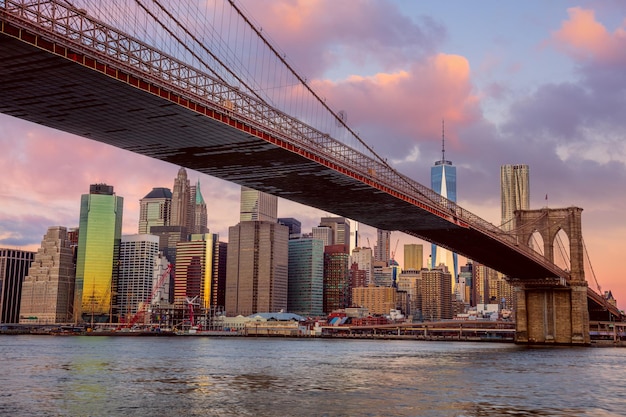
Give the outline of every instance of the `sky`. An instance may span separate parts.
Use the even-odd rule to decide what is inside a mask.
[[[621,308],[626,310],[626,280],[621,278],[626,234],[626,40],[626,1],[599,1],[531,0],[520,2],[446,0],[353,0],[341,2],[334,0],[240,0],[236,3],[256,22],[321,96],[348,115],[348,123],[398,170],[425,185],[430,185],[430,167],[441,158],[441,122],[445,120],[446,156],[457,168],[457,203],[493,224],[500,224],[499,166],[506,164],[527,164],[530,168],[531,209],[577,206],[583,208],[583,238],[601,291],[611,290]],[[125,198],[123,234],[137,233],[139,200],[154,187],[171,187],[179,167],[0,114],[0,199],[0,247],[36,250],[49,225],[78,226],[80,195],[88,192],[90,183],[104,182],[114,186],[116,194]],[[228,228],[238,222],[239,186],[188,170],[192,183],[199,179],[208,210],[210,230],[227,242]],[[280,199],[278,216],[299,218],[305,232],[317,225],[321,216],[332,215]],[[397,260],[402,264],[402,244],[422,242],[396,232],[392,234],[392,250],[399,241]],[[361,224],[362,241],[375,242],[376,231]],[[588,284],[598,291],[594,277],[587,271]]]

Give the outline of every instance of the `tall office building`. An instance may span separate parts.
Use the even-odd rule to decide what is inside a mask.
[[[452,165],[451,161],[446,160],[445,155],[445,136],[443,130],[443,121],[442,124],[442,159],[435,162],[433,167],[431,167],[431,188],[436,192],[446,199],[455,202],[457,201],[456,178],[456,167]],[[450,285],[453,292],[458,274],[458,255],[449,250],[432,244],[431,249],[431,259],[430,268],[436,268],[443,264],[447,267],[451,277]]]
[[[345,253],[349,254],[350,248],[350,222],[347,218],[343,217],[322,217],[320,223],[319,227],[328,227],[332,229],[333,238],[331,243],[328,243],[328,245],[343,245],[344,247]]]
[[[277,197],[266,193],[242,186],[240,198],[240,221],[262,221],[277,222]]]
[[[329,314],[335,310],[350,307],[351,303],[350,272],[349,263],[349,255],[345,250],[346,244],[337,244],[324,247],[324,293],[323,308],[325,313]]]
[[[123,198],[115,195],[112,186],[104,184],[92,184],[90,188],[90,193],[81,196],[81,208],[80,212],[78,250],[77,255],[74,313],[75,321],[90,322],[109,322],[115,314],[113,302],[113,296],[116,292],[118,265],[119,248],[121,237],[123,206]]]
[[[388,265],[391,258],[390,254],[391,252],[391,231],[377,229],[377,242],[375,247],[374,260],[378,262],[383,262]]]
[[[187,221],[187,229],[190,234],[202,234],[209,233],[209,230],[207,226],[208,220],[207,207],[200,189],[200,182],[198,180],[196,185],[190,187]]]
[[[229,238],[227,260],[226,292],[225,309],[228,316],[249,315],[261,312],[276,312],[287,309],[288,297],[288,242],[289,228],[275,222],[263,221],[242,221],[237,225],[229,228]]]
[[[209,233],[208,224],[207,207],[201,192],[199,179],[195,186],[191,186],[185,169],[181,167],[174,181],[173,192],[166,188],[156,188],[141,200],[142,209],[140,214],[143,215],[143,205],[146,204],[146,214],[149,220],[145,221],[140,217],[139,233],[149,233],[159,236],[159,248],[172,264],[176,264],[176,246],[179,242],[188,241],[190,235]],[[147,223],[147,227],[142,227],[143,222]],[[157,215],[157,210],[163,215]]]
[[[324,246],[333,245],[333,228],[326,226],[312,227],[312,236],[314,239],[318,239],[322,241]]]
[[[489,283],[497,279],[498,272],[484,265],[478,263],[474,263],[473,268],[473,278],[475,290],[474,289],[475,294],[476,304],[491,304]]]
[[[190,241],[181,242],[177,243],[177,263],[175,269],[174,299],[177,304],[185,306],[188,299],[194,299],[197,304],[204,308],[210,308],[214,299],[215,281],[218,277],[220,243],[218,234],[192,234]]]
[[[423,267],[423,244],[404,244],[404,262],[403,269],[410,270],[421,270]]]
[[[159,254],[159,237],[150,234],[122,235],[120,246],[116,303],[119,307],[120,322],[129,322],[139,309],[144,308],[144,302],[148,303],[153,287],[153,281],[155,273],[155,262]]]
[[[392,287],[395,285],[397,277],[398,269],[397,265],[392,265],[390,266],[382,262],[376,260],[373,264],[373,281],[370,281],[370,285],[373,285],[383,287]]]
[[[472,306],[476,306],[476,296],[474,278],[474,266],[472,262],[468,260],[466,265],[460,267],[459,280],[459,284],[457,294],[459,300],[467,305]]]
[[[288,302],[287,306],[289,312],[305,316],[316,316],[323,315],[324,253],[323,241],[317,239],[303,238],[301,239],[289,239],[288,290]]]
[[[150,234],[154,235],[159,237],[159,249],[168,260],[172,264],[176,265],[176,245],[180,242],[189,240],[186,226],[152,226],[150,229]]]
[[[350,281],[350,288],[364,287],[368,286],[368,281],[366,271],[359,268],[358,264],[350,261],[349,265]]]
[[[171,214],[170,225],[177,226],[187,227],[188,221],[188,209],[190,198],[190,183],[185,169],[181,167],[178,172],[177,176],[174,181],[174,185],[172,190],[171,209]]]
[[[212,283],[211,288],[211,299],[210,306],[216,310],[214,311],[224,311],[226,296],[226,283],[227,263],[228,243],[218,241],[214,242],[213,261]]]
[[[514,214],[515,210],[528,210],[530,198],[529,185],[529,165],[518,164],[516,165],[505,165],[501,166],[500,180],[501,188],[501,228],[506,231],[511,231],[514,226],[513,222],[515,217]]]
[[[349,263],[351,268],[353,264],[357,264],[357,270],[363,271],[364,275],[365,275],[364,280],[365,281],[364,286],[366,286],[373,282],[373,256],[371,248],[365,248],[357,247],[351,252]]]
[[[399,275],[397,281],[397,287],[398,291],[403,291],[407,293],[408,299],[408,307],[405,313],[414,317],[414,319],[421,319],[421,314],[422,306],[421,302],[422,298],[422,283],[421,270],[411,269],[404,269]]]
[[[151,233],[151,226],[169,226],[171,215],[172,192],[167,188],[158,187],[160,188],[155,188],[143,198],[140,201],[139,225],[138,230],[138,234],[146,234]]]
[[[289,227],[277,223],[277,197],[242,186],[240,205],[240,223],[229,228],[229,238],[227,259],[225,308],[227,315],[248,315],[260,312],[275,312],[287,309],[288,291],[288,251]]]
[[[75,273],[74,252],[66,227],[50,227],[44,237],[25,278],[22,289],[20,315],[20,323],[39,323],[43,324],[66,323],[72,323],[75,281]]]
[[[196,185],[191,186],[185,169],[181,167],[174,181],[171,200],[171,216],[169,225],[174,226],[185,227],[187,234],[199,234],[208,233],[207,222],[207,210],[205,202],[200,189],[200,184],[199,179]]]
[[[296,239],[300,238],[302,234],[301,231],[301,222],[294,218],[279,218],[277,223],[287,226],[289,229],[289,239]]]
[[[353,227],[351,227],[350,236],[350,249],[349,253],[350,253],[356,248],[360,246],[359,224],[357,221],[353,221]]]
[[[34,259],[34,252],[12,249],[0,249],[0,323],[18,323],[19,321],[22,287],[24,279],[28,272],[30,266]]]
[[[451,274],[444,267],[435,269],[421,271],[420,275],[422,279],[422,286],[421,290],[422,302],[422,313],[425,320],[435,321],[447,319],[452,319],[453,315],[452,302],[452,293],[450,285]]]

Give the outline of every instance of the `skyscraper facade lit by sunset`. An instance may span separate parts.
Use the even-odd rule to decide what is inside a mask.
[[[147,234],[151,232],[151,226],[169,226],[171,215],[172,192],[167,188],[159,187],[155,188],[142,199],[140,201],[139,225],[138,232],[140,234]]]
[[[518,164],[516,165],[505,165],[501,166],[501,173],[500,177],[501,189],[501,228],[506,231],[512,230],[514,226],[513,222],[515,210],[528,210],[530,206],[529,201],[529,165]]]
[[[423,244],[404,244],[404,262],[403,269],[408,270],[421,270],[423,266]]]
[[[90,186],[90,193],[81,196],[81,203],[76,273],[76,281],[74,311],[75,321],[90,322],[106,322],[110,320],[113,308],[112,297],[116,290],[117,270],[116,262],[118,258],[121,237],[123,206],[123,198],[115,195],[113,191],[113,187],[105,184],[95,184]]]
[[[446,199],[456,203],[457,199],[456,180],[456,167],[452,165],[451,161],[446,160],[445,155],[445,139],[442,128],[442,160],[436,161],[431,170],[431,188],[436,192]],[[448,271],[451,273],[452,281],[451,285],[453,292],[458,271],[458,263],[457,254],[436,245],[432,243],[430,268],[435,268],[442,264],[448,267]]]
[[[189,241],[177,243],[177,253],[176,278],[174,284],[174,299],[176,304],[186,306],[186,299],[194,299],[203,308],[216,307],[219,297],[216,291],[223,291],[223,287],[218,289],[220,277],[220,269],[225,261],[219,252],[226,250],[220,243],[218,234],[204,233],[206,234],[193,234]],[[219,305],[223,307],[223,301]]]
[[[288,253],[289,227],[277,223],[277,197],[245,187],[241,187],[240,223],[229,228],[229,237],[227,257],[225,308],[227,315],[248,315],[260,312],[275,312],[287,309],[288,295]]]

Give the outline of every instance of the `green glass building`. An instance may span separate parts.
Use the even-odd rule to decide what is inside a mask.
[[[90,186],[90,193],[81,196],[81,204],[76,272],[75,309],[75,321],[87,323],[116,321],[116,311],[114,303],[114,297],[116,293],[117,275],[117,263],[121,238],[123,203],[123,198],[115,195],[113,191],[113,187],[105,184],[95,184]]]

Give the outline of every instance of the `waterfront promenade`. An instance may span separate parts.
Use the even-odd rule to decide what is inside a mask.
[[[138,337],[172,337],[176,336],[195,337],[263,337],[356,339],[385,340],[450,341],[481,342],[493,342],[510,343],[514,342],[515,322],[489,321],[443,321],[441,322],[395,323],[376,326],[323,326],[310,330],[286,331],[282,328],[269,325],[253,326],[237,331],[184,329],[136,328],[132,329],[111,325],[91,329],[81,326],[69,326],[50,325],[46,326],[28,325],[0,325],[0,335],[87,336]],[[613,346],[626,347],[626,323],[594,322],[591,328],[592,346]]]

